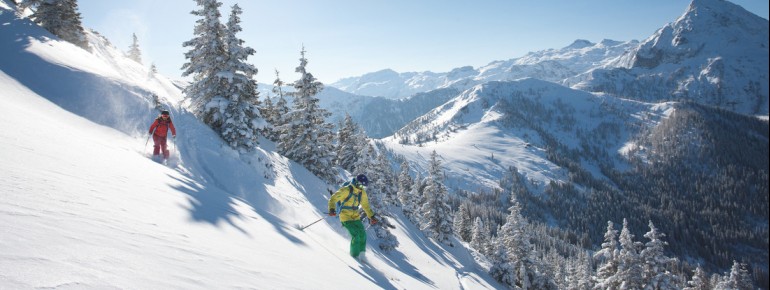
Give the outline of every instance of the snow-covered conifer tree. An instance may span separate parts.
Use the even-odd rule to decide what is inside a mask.
[[[337,133],[337,147],[335,160],[335,164],[344,169],[351,171],[354,169],[353,164],[357,162],[358,153],[366,141],[364,136],[362,136],[361,129],[352,119],[348,113],[345,113],[345,117],[341,126]]]
[[[76,0],[23,0],[19,6],[23,9],[28,8],[32,9],[31,19],[50,32],[64,40],[87,50],[90,50],[83,26],[82,28],[81,16],[78,10],[78,5]]]
[[[617,274],[616,272],[617,279],[621,283],[619,289],[642,289],[643,285],[642,276],[642,262],[639,252],[642,243],[633,241],[634,236],[628,227],[627,219],[624,219],[623,226],[619,238],[619,243],[621,247],[618,258],[619,264]]]
[[[287,115],[286,124],[282,126],[278,147],[282,154],[303,165],[312,172],[326,180],[331,180],[333,177],[330,169],[333,165],[332,125],[325,122],[325,118],[331,114],[320,107],[319,102],[315,95],[323,89],[323,84],[315,79],[311,73],[307,72],[306,67],[308,61],[305,57],[304,46],[301,52],[300,64],[295,71],[300,74],[300,79],[293,83],[295,90],[292,94],[294,98],[293,109]]]
[[[378,189],[382,193],[384,205],[393,205],[397,204],[396,179],[390,161],[382,151],[377,155],[376,164],[376,168],[378,177],[381,181],[378,185]]]
[[[221,75],[227,79],[223,96],[226,97],[227,105],[223,114],[224,120],[221,131],[222,138],[232,147],[247,150],[252,150],[257,146],[259,133],[266,125],[258,108],[260,104],[258,99],[257,84],[253,78],[257,73],[257,69],[252,65],[246,62],[248,57],[254,54],[255,50],[249,47],[243,46],[244,41],[238,38],[237,33],[241,32],[240,19],[241,9],[236,3],[232,8],[224,38],[226,47],[225,62]]]
[[[730,281],[734,282],[736,290],[737,289],[743,290],[754,289],[754,282],[751,278],[751,273],[749,273],[749,270],[744,263],[739,263],[733,260],[733,266],[730,270]]]
[[[616,274],[618,270],[618,254],[619,256],[617,238],[618,232],[614,228],[613,222],[608,221],[607,231],[605,232],[604,241],[601,246],[601,249],[594,254],[594,258],[599,264],[596,275],[596,283],[593,289],[618,289],[620,283],[617,279]]]
[[[266,98],[265,102],[263,105],[262,112],[265,119],[269,124],[267,128],[264,131],[265,136],[271,140],[277,142],[281,133],[280,129],[284,124],[284,117],[289,110],[286,101],[283,96],[282,86],[285,85],[280,78],[277,68],[275,71],[276,78],[273,84],[272,92],[275,94],[275,97]]]
[[[498,233],[498,238],[497,242],[501,247],[505,248],[505,255],[498,260],[501,273],[498,274],[500,281],[512,287],[518,287],[522,289],[555,289],[556,285],[545,276],[541,274],[534,260],[535,255],[534,250],[530,242],[530,236],[526,229],[527,222],[521,214],[521,207],[514,197],[512,197],[512,205],[509,209],[510,212],[504,224]]]
[[[129,48],[128,54],[127,57],[141,64],[142,62],[141,53],[138,42],[138,38],[135,33],[133,34],[132,35],[132,43]]]
[[[421,214],[420,210],[421,206],[424,202],[423,191],[426,185],[425,181],[422,177],[422,175],[417,171],[414,181],[413,185],[409,194],[408,195],[409,204],[413,205],[410,211],[405,208],[404,212],[412,223],[420,227],[421,223]],[[411,212],[411,215],[408,214]]]
[[[428,177],[426,177],[426,185],[423,191],[425,200],[420,209],[422,218],[421,221],[421,230],[425,232],[428,236],[433,237],[436,241],[451,245],[451,237],[453,233],[452,226],[451,208],[448,204],[447,197],[448,192],[444,184],[443,169],[438,155],[434,149],[431,155],[430,161],[428,165]]]
[[[417,206],[415,202],[412,190],[414,185],[414,181],[410,174],[410,169],[408,161],[404,160],[401,164],[400,171],[398,178],[398,191],[397,196],[403,212],[408,218],[413,219],[411,218],[415,213]]]
[[[492,252],[488,257],[491,264],[489,271],[490,276],[512,289],[516,288],[516,283],[515,276],[516,271],[508,260],[510,255],[507,247],[502,242],[499,236],[490,243]],[[498,230],[498,234],[502,232],[502,230]]]
[[[692,278],[687,282],[687,286],[682,290],[708,290],[712,289],[709,278],[703,269],[699,265],[694,272]]]
[[[470,246],[475,249],[480,253],[485,256],[491,254],[487,250],[487,245],[489,241],[489,233],[487,232],[481,217],[476,217],[472,226],[471,235]]]
[[[650,220],[649,223],[650,231],[643,236],[649,240],[645,245],[645,249],[641,251],[640,255],[643,262],[643,269],[642,276],[645,289],[655,290],[676,289],[680,289],[678,277],[669,271],[668,266],[673,260],[664,254],[664,246],[668,244],[660,239],[666,235],[658,230]]]
[[[183,76],[193,76],[193,81],[183,91],[189,101],[190,110],[207,125],[219,132],[224,121],[224,112],[229,102],[226,95],[227,78],[222,72],[224,71],[227,51],[224,41],[225,27],[220,21],[221,14],[218,9],[223,4],[215,0],[195,0],[200,8],[190,13],[200,17],[196,22],[194,30],[194,38],[183,43],[184,48],[189,46],[190,50],[184,54],[188,62],[182,65]]]
[[[463,241],[470,242],[472,238],[472,220],[470,215],[470,211],[467,203],[464,202],[460,204],[457,212],[455,214],[453,225],[455,232],[459,238]]]
[[[373,177],[375,176],[370,173],[374,170],[376,170],[376,153],[373,146],[367,142],[361,145],[360,150],[357,154],[356,160],[353,164],[353,174],[365,174]],[[369,178],[371,183],[374,179]]]
[[[283,86],[285,86],[285,83],[281,80],[279,71],[275,68],[275,74],[276,78],[273,83],[273,85],[272,92],[278,96],[279,98],[283,98],[284,97]]]
[[[575,261],[576,265],[575,275],[573,275],[574,283],[572,289],[577,290],[589,290],[593,287],[591,279],[593,272],[591,266],[590,257],[587,252],[581,252],[578,256]]]
[[[714,289],[719,290],[725,290],[729,289],[738,290],[747,290],[754,289],[754,284],[752,280],[751,276],[745,264],[740,263],[734,260],[731,268],[729,273],[724,276],[722,280],[717,283],[714,287]]]

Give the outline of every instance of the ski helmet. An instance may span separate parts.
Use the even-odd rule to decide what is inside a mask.
[[[361,185],[364,186],[368,186],[368,178],[363,174],[358,174],[355,179],[356,183]]]
[[[162,110],[161,113],[161,115],[169,115],[169,111],[167,110]]]

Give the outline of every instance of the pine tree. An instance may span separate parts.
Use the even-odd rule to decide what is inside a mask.
[[[330,169],[333,165],[332,125],[324,121],[330,114],[319,106],[319,100],[314,96],[323,89],[323,84],[317,81],[306,69],[307,62],[304,47],[301,52],[300,65],[294,70],[300,74],[300,79],[293,83],[295,90],[292,94],[294,98],[293,109],[287,115],[287,123],[280,128],[282,132],[279,141],[278,148],[281,153],[291,159],[303,165],[310,171],[326,180],[332,180],[333,176]]]
[[[257,73],[257,69],[252,65],[247,63],[247,58],[255,53],[254,49],[243,46],[244,41],[235,36],[242,30],[240,23],[241,8],[235,4],[230,15],[225,33],[226,57],[222,73],[227,79],[224,95],[227,99],[227,105],[224,112],[221,134],[223,138],[231,147],[248,151],[254,149],[258,144],[259,133],[266,125],[262,118],[258,108],[260,104],[258,100],[257,83],[253,78]]]
[[[263,115],[270,126],[265,131],[266,137],[275,142],[279,142],[279,136],[281,136],[281,132],[280,128],[286,124],[284,118],[289,111],[286,100],[285,101],[282,88],[285,84],[280,78],[278,69],[275,70],[276,78],[273,83],[272,91],[276,97],[270,98],[269,103],[266,98],[265,107],[263,110]]]
[[[456,234],[461,240],[466,242],[470,242],[472,238],[472,222],[469,208],[467,203],[464,202],[460,204],[457,213],[456,211],[453,226]]]
[[[729,289],[738,290],[749,290],[754,289],[753,281],[748,270],[747,269],[745,264],[740,263],[734,260],[731,268],[729,273],[719,282],[715,285],[714,289],[723,290]]]
[[[624,219],[623,226],[619,238],[619,242],[621,247],[618,258],[619,263],[617,275],[620,285],[619,289],[642,289],[643,285],[642,278],[642,262],[639,253],[639,248],[641,247],[641,243],[633,241],[634,236],[628,227],[627,219]]]
[[[31,15],[31,19],[45,29],[64,40],[90,51],[84,28],[82,26],[81,16],[78,10],[78,5],[76,0],[23,0],[20,5],[21,9],[32,8],[33,12]]]
[[[734,288],[725,288],[721,287],[721,285],[723,281],[724,280],[722,276],[718,274],[713,274],[710,278],[708,283],[714,287],[709,289],[719,290],[723,290],[732,289]]]
[[[280,127],[286,125],[288,121],[286,117],[289,111],[288,104],[282,93],[279,93],[277,102],[275,104],[275,114],[278,116],[273,120],[275,121],[274,125],[275,131],[276,136],[275,137],[275,141],[280,140],[278,138],[281,134]],[[279,92],[280,92],[280,86],[278,88]],[[274,89],[275,91],[275,86]]]
[[[401,163],[400,172],[398,178],[398,192],[397,196],[402,210],[404,214],[407,218],[412,219],[412,217],[415,213],[416,209],[416,205],[412,193],[412,189],[414,185],[414,182],[410,174],[410,170],[409,163],[405,160]]]
[[[128,52],[128,57],[136,62],[141,64],[142,62],[141,53],[138,42],[138,39],[135,33],[131,35],[133,40]]]
[[[512,287],[518,287],[522,289],[556,289],[555,283],[546,276],[542,274],[534,258],[536,256],[535,251],[530,241],[531,238],[526,228],[528,223],[521,214],[521,207],[517,200],[512,196],[510,211],[505,223],[498,233],[498,244],[505,249],[505,256],[500,257],[498,266],[500,271],[500,282],[504,283]]]
[[[261,114],[264,118],[267,123],[266,127],[262,131],[263,135],[270,140],[275,141],[277,140],[274,135],[275,129],[274,125],[278,117],[275,104],[273,103],[273,99],[270,95],[270,93],[268,93],[264,100],[260,109]]]
[[[374,177],[375,175],[371,173],[376,169],[376,165],[375,160],[376,153],[373,146],[369,142],[365,142],[367,143],[362,144],[353,164],[353,172],[357,174],[365,174],[368,176]],[[369,177],[370,181],[373,179]]]
[[[349,114],[346,111],[344,120],[337,133],[337,139],[338,143],[336,147],[336,151],[335,164],[344,169],[351,171],[353,171],[353,164],[357,162],[358,154],[364,142],[366,143],[365,136],[362,136],[360,127],[355,123],[353,121]]]
[[[604,237],[604,241],[601,246],[602,248],[594,254],[594,259],[596,259],[600,266],[597,269],[596,278],[597,280],[594,289],[618,289],[620,285],[620,281],[617,280],[616,274],[618,270],[619,261],[618,260],[618,247],[617,238],[618,232],[614,228],[614,224],[610,221],[608,221],[608,225]]]
[[[664,246],[668,244],[660,239],[666,235],[658,230],[650,220],[649,222],[650,231],[643,236],[649,240],[645,245],[645,249],[641,251],[640,255],[643,262],[643,270],[642,274],[643,284],[645,285],[644,289],[656,290],[673,289],[679,289],[678,283],[678,278],[668,270],[668,266],[673,260],[665,255],[664,250]]]
[[[733,261],[733,265],[730,269],[730,272],[720,279],[712,279],[712,283],[715,290],[751,290],[754,286],[749,273],[745,265],[743,265],[737,261]],[[718,280],[718,283],[713,283],[714,280]]]
[[[491,264],[489,271],[490,276],[494,278],[497,281],[502,283],[510,288],[516,288],[516,271],[513,267],[513,264],[509,262],[509,250],[503,242],[500,236],[499,236],[491,242],[492,253],[488,257]],[[502,229],[498,230],[498,234],[502,233]]]
[[[226,95],[228,79],[224,74],[227,51],[224,41],[225,27],[220,21],[221,14],[218,9],[223,4],[215,0],[196,0],[200,10],[191,11],[191,14],[201,17],[196,23],[194,30],[194,38],[183,43],[183,47],[191,47],[184,57],[190,61],[182,65],[183,76],[193,76],[193,81],[183,91],[190,103],[189,107],[194,114],[217,132],[221,132],[221,128],[225,120],[224,112],[229,104],[228,98]]]
[[[487,232],[481,217],[476,217],[473,224],[471,234],[470,246],[476,250],[484,256],[492,254],[486,250],[488,249],[487,245],[489,241],[489,233]]]
[[[422,205],[425,199],[423,193],[425,186],[425,181],[422,177],[422,175],[417,171],[411,191],[408,193],[408,197],[409,203],[413,206],[410,208],[403,208],[404,212],[413,224],[417,225],[418,229],[421,225],[422,216],[420,210]],[[411,215],[409,214],[411,211]]]
[[[574,290],[589,290],[593,288],[591,277],[592,273],[590,257],[586,252],[581,252],[578,256],[577,268],[576,275],[577,284]]]
[[[275,74],[276,78],[273,83],[273,85],[272,92],[278,96],[279,98],[283,98],[284,96],[283,89],[282,89],[285,84],[281,79],[279,73],[279,72],[276,68],[275,70]]]
[[[423,191],[425,201],[420,209],[422,214],[421,226],[421,230],[437,241],[448,245],[452,245],[450,239],[453,233],[451,215],[451,209],[448,204],[447,197],[448,192],[443,183],[443,170],[438,155],[434,149],[431,155],[431,159],[428,166],[428,172],[429,176],[426,179],[426,185]]]
[[[683,288],[683,290],[708,290],[712,289],[709,278],[700,266],[698,266],[695,271],[693,275],[691,280],[687,282],[687,287]]]
[[[381,153],[377,155],[376,164],[377,171],[380,181],[378,185],[378,189],[382,193],[384,205],[397,205],[396,186],[396,178],[392,169],[390,160],[386,156],[382,151]]]

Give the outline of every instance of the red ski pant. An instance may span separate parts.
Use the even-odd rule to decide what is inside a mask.
[[[165,136],[161,136],[154,134],[153,135],[154,146],[153,155],[159,155],[161,151],[162,150],[164,158],[168,158],[169,156],[169,152],[167,149],[167,137]]]

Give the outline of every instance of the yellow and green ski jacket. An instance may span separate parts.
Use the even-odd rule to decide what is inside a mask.
[[[374,214],[370,207],[368,197],[365,189],[352,185],[348,185],[342,187],[332,195],[328,202],[329,212],[336,212],[342,222],[362,219],[358,212],[359,206],[363,208],[368,218],[371,218]],[[341,211],[337,212],[338,207]]]

